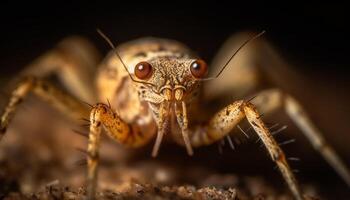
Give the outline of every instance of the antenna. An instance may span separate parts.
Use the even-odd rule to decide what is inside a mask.
[[[221,69],[216,76],[208,78],[201,79],[199,79],[204,81],[211,80],[218,78],[222,73],[231,61],[237,54],[242,48],[252,41],[258,38],[264,34],[265,34],[266,31],[264,29],[263,31],[251,38],[245,41],[232,55]]]
[[[139,83],[146,84],[153,86],[154,86],[154,84],[142,81],[136,80],[129,71],[126,65],[117,51],[116,47],[106,35],[99,29],[97,29],[98,34],[105,40],[114,51],[116,55],[121,62],[123,66],[127,72],[132,81]]]

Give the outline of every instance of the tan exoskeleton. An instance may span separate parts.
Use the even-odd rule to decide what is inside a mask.
[[[102,128],[106,129],[106,133],[113,139],[126,146],[135,148],[143,146],[156,137],[152,155],[157,156],[163,136],[169,133],[176,143],[185,146],[189,155],[193,154],[192,148],[212,144],[222,139],[232,132],[241,120],[246,118],[264,144],[272,159],[277,165],[295,198],[299,200],[305,199],[281,149],[262,120],[258,110],[268,113],[279,107],[284,107],[286,112],[300,128],[314,146],[346,181],[350,186],[350,175],[345,165],[326,142],[295,99],[277,89],[270,89],[257,94],[255,99],[247,100],[237,100],[218,110],[211,116],[207,118],[205,103],[221,94],[231,90],[230,94],[241,95],[252,88],[257,74],[254,69],[244,66],[240,68],[232,68],[230,61],[242,46],[234,53],[227,53],[232,51],[234,38],[227,43],[219,54],[219,59],[214,60],[213,67],[219,71],[214,78],[206,78],[208,68],[205,62],[197,57],[192,51],[182,44],[172,40],[153,38],[142,38],[119,46],[110,53],[102,63],[97,74],[96,81],[97,91],[92,91],[93,69],[93,48],[84,42],[76,39],[66,41],[55,49],[40,58],[30,66],[25,74],[33,74],[21,82],[14,91],[4,112],[1,116],[0,133],[0,138],[4,135],[18,105],[28,93],[32,92],[67,114],[74,119],[85,116],[90,114],[90,129],[88,149],[88,155],[87,195],[90,200],[94,198],[97,185],[97,173],[100,138]],[[66,94],[40,78],[46,76],[51,73],[57,73],[64,84],[82,100],[90,102],[96,102],[95,94],[98,94],[98,101],[102,102],[108,99],[110,104],[97,103],[90,110],[77,99]],[[250,62],[238,59],[243,66]],[[222,73],[226,66],[227,71]],[[220,79],[224,76],[230,78]]]

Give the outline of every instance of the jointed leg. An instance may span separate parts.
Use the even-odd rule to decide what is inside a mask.
[[[14,79],[9,86],[18,85],[13,91],[8,103],[5,108],[4,112],[0,114],[0,140],[6,132],[6,130],[13,117],[18,106],[31,91],[39,97],[71,118],[75,120],[80,118],[89,116],[89,108],[81,102],[70,95],[65,93],[41,79],[50,75],[56,75],[59,79],[73,95],[84,101],[90,102],[94,102],[96,98],[95,91],[91,89],[94,83],[93,78],[94,72],[99,61],[99,55],[95,48],[87,41],[79,37],[71,37],[64,40],[53,49],[41,56],[29,65],[20,73],[19,77],[30,77],[24,79],[17,85],[18,79]]]
[[[265,145],[269,152],[272,160],[276,162],[281,172],[289,186],[293,194],[296,199],[303,199],[302,194],[298,186],[298,184],[293,173],[292,172],[286,160],[285,155],[271,134],[266,126],[261,119],[260,116],[255,108],[252,104],[248,104],[244,108],[245,114],[249,122],[257,133]]]
[[[295,73],[290,65],[282,59],[272,46],[266,41],[261,38],[251,44],[247,45],[232,61],[220,78],[216,79],[208,84],[206,84],[204,89],[206,98],[213,99],[224,96],[228,93],[240,96],[244,96],[258,86],[261,82],[260,78],[265,78],[265,81],[288,89],[297,88],[302,88],[306,85],[300,74]],[[327,144],[320,131],[314,126],[309,118],[295,99],[288,95],[283,95],[279,90],[269,90],[261,93],[254,98],[251,102],[257,107],[260,112],[264,114],[283,106],[287,113],[308,138],[316,150],[321,152],[323,156],[350,186],[350,174],[348,169],[331,147]],[[231,37],[223,47],[213,63],[214,67],[220,68],[233,52],[237,46],[241,44],[247,39],[252,37],[245,33]],[[205,139],[209,140],[205,136],[201,136]],[[228,99],[232,97],[228,95]]]
[[[78,119],[83,117],[88,116],[88,110],[86,106],[74,98],[58,89],[47,82],[33,77],[29,77],[21,81],[13,92],[6,107],[4,111],[0,116],[0,140],[6,132],[6,130],[13,117],[18,106],[30,92],[32,92],[39,97],[64,113],[68,116],[73,119]]]
[[[308,138],[310,142],[316,150],[320,152],[321,154],[343,179],[350,187],[350,173],[344,162],[342,161],[330,145],[327,143],[322,134],[318,129],[312,122],[298,102],[294,98],[289,95],[284,93],[277,89],[271,89],[259,93],[252,101],[256,106],[260,112],[265,113],[271,112],[276,109],[283,107],[288,115],[301,130],[304,135]]]
[[[155,130],[152,126],[148,127],[142,127],[144,128],[142,132],[140,127],[134,126],[129,124],[125,122],[108,106],[104,104],[96,104],[91,111],[90,118],[91,125],[90,126],[89,142],[88,147],[88,166],[87,189],[87,195],[89,200],[94,199],[97,183],[97,177],[98,159],[99,155],[98,151],[99,147],[101,130],[102,130],[102,125],[106,130],[107,134],[114,140],[118,141],[126,146],[133,147],[137,147],[145,145],[150,139],[154,136]]]
[[[80,99],[91,103],[96,100],[93,88],[94,80],[93,78],[96,67],[100,59],[97,51],[92,44],[83,38],[79,37],[69,37],[60,42],[56,47],[39,57],[21,71],[18,77],[25,77],[30,76],[42,78],[52,75],[57,75],[57,77],[68,90],[72,94]],[[15,79],[11,84],[16,84],[18,80]]]
[[[262,140],[270,155],[272,160],[276,163],[295,198],[299,200],[303,200],[302,194],[298,186],[298,184],[286,160],[283,152],[274,139],[268,129],[265,125],[261,119],[259,114],[255,108],[252,103],[241,101],[236,101],[223,109],[216,114],[209,122],[208,126],[201,126],[196,129],[192,134],[190,139],[193,146],[208,145],[217,141],[221,139],[231,132],[232,128],[233,129],[245,116],[249,122]]]

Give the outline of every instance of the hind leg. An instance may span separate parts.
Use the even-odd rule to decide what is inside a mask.
[[[0,132],[0,136],[4,135],[9,124],[18,106],[27,95],[31,92],[48,102],[52,105],[68,115],[69,117],[77,119],[78,117],[88,116],[87,109],[82,103],[75,98],[77,97],[85,101],[94,101],[95,97],[91,85],[93,82],[92,72],[97,64],[98,57],[95,48],[87,41],[78,37],[72,37],[64,40],[53,49],[41,56],[25,68],[19,75],[23,80],[18,83],[18,77],[13,80],[12,84],[16,84],[16,87],[13,91],[5,110],[1,115]],[[42,79],[52,74],[56,74],[59,78],[72,93],[75,97],[65,93]]]
[[[350,187],[350,173],[344,162],[340,158],[331,146],[327,142],[320,130],[314,125],[312,121],[307,114],[298,101],[289,94],[285,93],[278,89],[270,89],[258,93],[252,101],[257,107],[260,112],[267,114],[277,109],[282,108],[308,139],[316,151],[318,151],[324,158],[335,170],[343,179],[347,184]]]
[[[92,103],[96,100],[93,88],[95,71],[98,63],[100,61],[99,54],[93,45],[88,41],[83,38],[74,36],[76,37],[69,37],[63,40],[51,50],[40,56],[22,70],[15,79],[10,82],[10,85],[16,85],[19,79],[29,76],[40,78],[44,78],[54,74],[70,93],[82,100]]]
[[[223,94],[233,94],[227,96],[232,99],[232,95],[242,97],[254,90],[258,88],[260,83],[264,80],[278,88],[283,88],[289,91],[306,87],[303,79],[291,69],[290,65],[282,59],[270,44],[261,37],[242,49],[230,63],[220,77],[212,81],[205,83],[205,90],[207,99],[221,98]],[[350,187],[350,175],[349,171],[344,163],[326,141],[321,132],[313,123],[299,102],[290,95],[282,92],[278,89],[273,89],[260,92],[252,101],[257,107],[261,113],[268,113],[276,109],[280,108],[284,109],[286,113],[301,130],[316,150],[320,152],[322,155],[344,180]],[[213,63],[214,71],[218,70],[228,58],[242,42],[251,37],[251,34],[241,33],[230,38],[223,46]]]
[[[0,116],[0,141],[7,129],[10,123],[13,118],[16,111],[21,102],[27,97],[30,92],[34,93],[34,94],[62,112],[72,119],[77,119],[88,116],[88,108],[77,99],[53,86],[49,83],[40,79],[32,77],[28,77],[21,81],[12,93],[12,94],[6,106],[4,112]]]

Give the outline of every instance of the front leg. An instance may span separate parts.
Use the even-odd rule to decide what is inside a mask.
[[[221,139],[230,133],[235,126],[236,126],[245,116],[263,142],[268,151],[270,155],[272,160],[276,163],[295,198],[298,200],[303,200],[302,194],[295,177],[290,168],[286,160],[285,155],[272,136],[270,132],[264,123],[261,119],[259,114],[255,108],[254,105],[248,102],[241,101],[237,101],[232,103],[214,115],[207,125],[197,127],[191,135],[191,142],[193,146],[197,146],[208,145],[213,143]]]
[[[136,148],[144,145],[149,142],[154,135],[155,131],[155,126],[152,124],[146,126],[148,127],[142,127],[143,132],[140,127],[136,125],[129,124],[124,121],[107,105],[99,103],[95,105],[91,111],[90,118],[91,123],[90,128],[88,148],[88,164],[87,187],[87,196],[89,200],[94,199],[97,183],[97,172],[99,156],[99,152],[98,152],[100,141],[100,136],[102,127],[104,127],[108,136],[114,140],[128,147]]]

